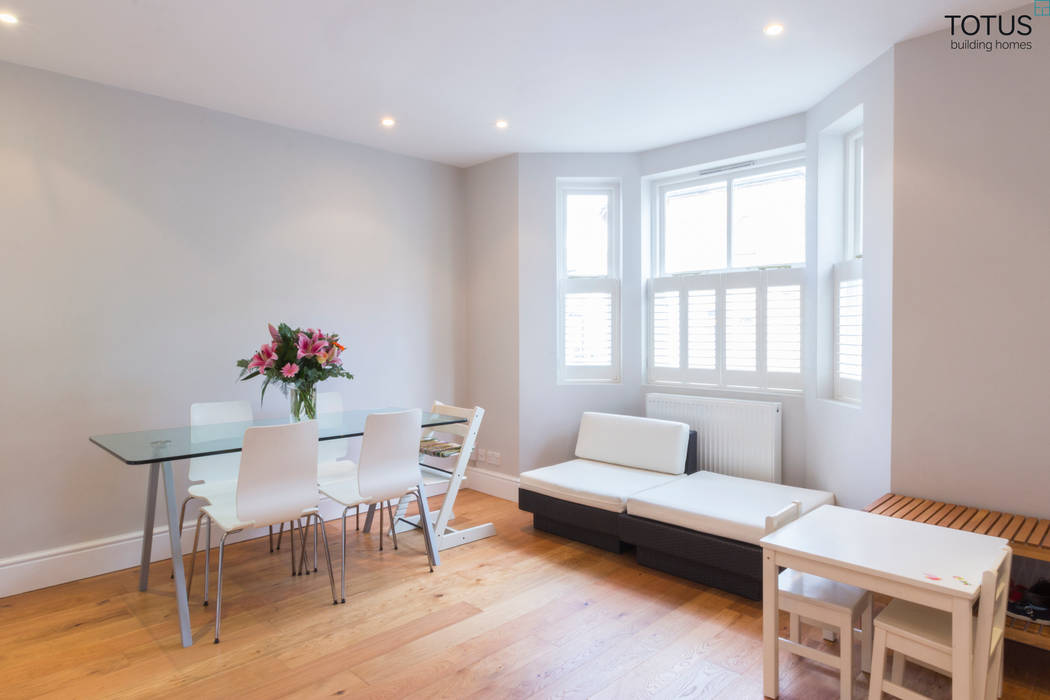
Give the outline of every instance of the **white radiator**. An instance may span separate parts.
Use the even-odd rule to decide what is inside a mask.
[[[773,402],[701,397],[671,394],[651,393],[646,395],[646,413],[648,417],[684,422],[697,431],[698,469],[736,476],[781,483],[781,403]]]

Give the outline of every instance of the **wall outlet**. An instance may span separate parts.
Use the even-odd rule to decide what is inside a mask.
[[[487,460],[489,464],[499,466],[501,459],[501,454],[498,452],[489,450],[487,454]]]
[[[476,463],[485,463],[487,457],[486,450],[476,447],[474,451],[473,458]]]

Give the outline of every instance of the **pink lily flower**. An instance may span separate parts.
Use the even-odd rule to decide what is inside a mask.
[[[268,324],[268,329],[271,337],[275,344],[280,342],[281,338],[279,334],[278,329],[272,324]]]
[[[298,365],[293,363],[286,363],[280,371],[283,376],[290,379],[296,375],[300,369]]]
[[[342,364],[340,356],[342,351],[337,346],[333,345],[327,353],[325,364],[341,365]]]
[[[271,344],[264,344],[260,349],[258,355],[264,362],[262,369],[264,370],[272,368],[276,364],[277,358],[277,351],[278,343],[275,342]]]
[[[252,358],[247,367],[250,370],[255,369],[263,372],[265,365],[265,361],[258,352]]]
[[[297,359],[302,359],[320,355],[328,348],[328,341],[316,331],[314,337],[310,337],[304,333],[299,333],[297,345]]]

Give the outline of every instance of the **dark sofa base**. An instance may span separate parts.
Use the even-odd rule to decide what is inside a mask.
[[[637,547],[637,559],[640,564],[706,585],[725,590],[755,600],[760,600],[762,593],[762,550],[759,546],[621,513],[620,538]]]
[[[619,520],[620,514],[559,499],[525,489],[519,488],[518,503],[521,510],[533,513],[533,528],[585,543],[611,552],[620,553],[626,550],[626,545],[619,536]]]

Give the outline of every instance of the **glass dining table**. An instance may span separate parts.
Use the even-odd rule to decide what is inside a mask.
[[[91,436],[90,441],[129,466],[149,466],[149,472],[146,497],[139,579],[139,591],[147,590],[151,559],[156,505],[159,479],[163,478],[176,597],[182,645],[186,648],[192,644],[187,594],[172,462],[179,460],[240,452],[245,430],[250,427],[288,424],[289,418],[270,418],[245,422],[171,428]],[[363,436],[367,415],[400,409],[388,408],[323,414],[318,417],[320,442]],[[421,428],[467,422],[462,418],[423,411]],[[430,542],[434,540],[430,518],[423,518],[424,535]],[[370,506],[365,526],[366,532],[371,524],[374,506]],[[439,564],[437,547],[431,547],[435,566]]]

